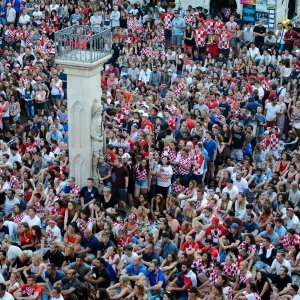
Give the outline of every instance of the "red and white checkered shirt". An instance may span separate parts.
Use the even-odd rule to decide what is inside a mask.
[[[230,38],[231,36],[229,32],[225,32],[223,31],[219,36],[219,49],[229,49],[230,47]]]
[[[173,17],[173,14],[171,13],[166,13],[164,18],[163,20],[165,29],[171,29],[171,25]]]
[[[147,170],[145,169],[141,169],[141,171],[138,164],[136,167],[136,179],[141,180],[146,180],[148,177]]]
[[[8,29],[5,34],[6,38],[6,40],[8,43],[12,43],[16,40],[15,39],[16,30],[12,29],[14,30]]]
[[[277,133],[271,133],[270,136],[270,150],[273,151],[277,151],[279,147],[279,134]]]
[[[173,161],[175,161],[177,156],[177,152],[175,151],[173,151],[169,149],[170,150],[167,150],[169,161],[175,162]],[[172,165],[173,174],[177,175],[178,173],[178,168],[179,167],[175,166]]]
[[[225,24],[227,29],[230,32],[231,38],[235,37],[236,33],[236,31],[237,23],[235,22],[231,22],[229,21]]]
[[[232,300],[233,298],[233,293],[232,289],[229,285],[225,287],[223,287],[223,292],[225,296],[226,296],[228,300]]]
[[[192,171],[194,175],[201,175],[203,174],[204,164],[205,157],[203,153],[199,153],[201,154],[195,154],[192,159],[193,167],[192,166]]]
[[[93,219],[90,218],[89,217],[87,221],[81,219],[77,219],[77,225],[80,232],[83,233],[85,229],[89,228],[89,226],[91,227],[93,223]]]
[[[80,187],[79,186],[75,184],[73,188],[72,189],[69,194],[71,194],[77,196],[79,195],[80,191]]]
[[[214,22],[211,18],[211,20],[205,20],[205,23],[204,23],[208,34],[211,34],[212,30],[214,27]]]
[[[222,21],[221,22],[220,20],[216,22],[214,26],[214,28],[217,34],[219,35],[221,32],[224,25]]]
[[[34,33],[34,31],[32,30],[28,31],[26,31],[26,43],[27,47],[31,42],[32,44],[32,37]]]
[[[127,23],[127,28],[133,31],[136,31],[141,28],[141,23],[135,18],[128,18]]]
[[[209,280],[210,282],[214,284],[216,281],[217,276],[216,275],[215,271],[215,267],[212,261],[208,267],[203,263],[202,259],[195,259],[193,262],[191,267],[195,270],[196,275],[201,274],[199,273],[204,273]]]
[[[225,263],[222,263],[223,269],[223,274],[231,281],[235,281],[237,274],[238,270],[238,266],[236,262],[234,262],[229,265]]]
[[[182,92],[185,86],[184,82],[180,82],[180,84],[179,82],[174,92],[174,95],[177,97],[179,97],[181,92]]]
[[[300,246],[300,236],[296,234],[295,234],[290,238],[288,234],[286,234],[285,236],[284,234],[283,240],[283,244],[284,248],[289,249],[290,249],[291,246],[296,244]]]
[[[25,213],[20,213],[22,214],[16,215],[12,214],[13,220],[14,223],[18,225],[21,223],[25,215]]]
[[[192,25],[193,21],[193,16],[186,16],[185,15],[184,20],[187,26],[188,25]]]
[[[179,164],[181,164],[186,167],[188,168],[186,169],[181,166],[179,166],[179,174],[182,175],[188,175],[190,173],[191,165],[192,165],[191,161],[188,157],[186,158],[181,157],[179,161]]]
[[[175,181],[172,185],[171,189],[173,193],[175,193],[177,195],[185,191],[185,187],[184,186],[179,184]]]
[[[252,250],[256,250],[256,245],[254,244],[252,245],[248,245],[248,250],[247,248],[247,244],[244,240],[238,247],[238,248],[243,250],[247,252],[246,253],[249,255],[254,251]]]
[[[243,276],[243,273],[242,275],[239,269],[237,272],[238,277],[239,275],[239,281],[237,282],[245,284],[250,281],[250,282],[254,282],[254,279],[251,272],[250,271],[246,271],[246,272]]]
[[[205,47],[206,45],[206,38],[208,34],[206,29],[204,28],[198,28],[194,30],[195,37],[195,41],[197,46],[200,47]]]
[[[9,184],[10,184],[10,188],[14,190],[15,189],[16,189],[19,182],[16,176],[11,176]]]

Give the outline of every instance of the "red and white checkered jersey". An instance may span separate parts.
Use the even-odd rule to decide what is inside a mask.
[[[191,162],[190,158],[185,158],[181,156],[181,157],[179,161],[180,165],[181,164],[179,167],[179,174],[182,175],[188,175],[190,173],[191,165],[192,165]],[[181,165],[185,166],[186,167],[188,168],[186,169],[181,166]]]
[[[210,282],[215,283],[216,281],[217,276],[216,276],[214,263],[211,262],[209,266],[206,265],[202,260],[203,259],[195,259],[192,264],[191,268],[196,270],[196,274],[204,273],[209,280]]]
[[[219,36],[219,48],[222,49],[229,49],[230,47],[230,38],[231,36],[229,32],[225,32],[223,31]]]
[[[217,34],[220,34],[224,25],[223,22],[219,20],[219,21],[216,22],[214,26],[214,28]]]
[[[171,13],[166,13],[164,18],[163,21],[165,29],[171,29],[171,25],[173,17],[173,14]]]
[[[148,174],[146,169],[145,168],[141,169],[140,170],[140,166],[138,164],[136,167],[136,179],[141,180],[146,180],[148,178]]]
[[[231,281],[235,281],[237,274],[239,267],[238,269],[238,264],[235,262],[234,262],[230,264],[229,265],[225,263],[222,263],[223,269],[223,274]]]
[[[203,173],[205,157],[203,153],[198,153],[200,154],[195,154],[192,159],[192,165],[193,163],[192,171],[194,175],[202,175]]]
[[[270,150],[273,151],[277,151],[279,147],[279,134],[274,132],[273,131],[270,135]]]
[[[206,38],[208,34],[206,29],[204,28],[198,28],[194,30],[195,37],[195,41],[197,46],[200,47],[205,47],[206,45]]]
[[[232,38],[235,37],[236,33],[236,31],[237,23],[233,21],[234,22],[228,21],[225,25],[228,31],[229,31]]]
[[[208,34],[211,34],[212,30],[214,27],[214,21],[212,20],[206,20],[204,21],[205,27],[206,29]]]

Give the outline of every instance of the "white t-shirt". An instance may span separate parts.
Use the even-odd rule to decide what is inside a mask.
[[[271,269],[275,269],[275,272],[278,276],[278,272],[281,266],[283,266],[287,267],[288,271],[288,275],[291,276],[291,265],[289,261],[285,259],[283,261],[281,265],[277,260],[278,259],[274,259],[271,266]]]
[[[0,298],[0,300],[14,300],[14,297],[9,293],[5,291],[5,292],[4,296]]]
[[[222,194],[225,193],[229,193],[230,197],[230,199],[232,199],[236,196],[237,196],[239,192],[238,187],[237,188],[234,184],[230,190],[229,191],[228,187],[223,188],[222,193]]]
[[[10,261],[14,259],[20,255],[22,254],[22,250],[18,247],[13,245],[11,245],[8,250],[7,253],[7,259]]]
[[[250,58],[253,59],[259,59],[260,57],[260,52],[258,48],[256,47],[253,49],[250,47],[248,51],[249,53]]]
[[[278,36],[278,40],[277,38],[276,43],[285,44],[285,43],[283,38],[286,32],[286,29],[281,29],[280,33],[279,30],[276,30],[275,32],[275,36],[279,35]]]
[[[47,240],[51,241],[50,240],[55,236],[57,238],[53,241],[57,242],[61,242],[62,240],[61,231],[58,226],[54,226],[54,228],[51,228],[49,224],[46,228],[46,232],[48,235]]]
[[[37,216],[36,216],[32,219],[27,215],[26,214],[22,220],[22,222],[27,222],[30,228],[32,228],[32,226],[36,225],[40,227],[41,225],[41,221],[39,217]]]
[[[157,167],[158,172],[160,172],[163,176],[167,176],[171,175],[171,176],[173,175],[173,171],[171,166],[169,165],[166,166],[158,165],[158,169]],[[167,179],[160,176],[158,176],[157,179],[157,185],[163,187],[169,187],[171,184],[171,178]]]
[[[276,104],[274,107],[271,103],[267,103],[266,106],[266,120],[268,121],[272,121],[276,119],[277,112],[278,113],[279,113],[281,109],[279,105]]]
[[[248,187],[248,184],[246,179],[245,178],[241,178],[240,181],[239,181],[235,179],[233,183],[235,187],[236,186],[237,187],[239,192],[243,193]]]

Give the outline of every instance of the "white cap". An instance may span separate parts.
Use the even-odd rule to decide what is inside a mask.
[[[148,113],[144,113],[143,112],[142,117],[147,117],[148,118],[149,117]]]

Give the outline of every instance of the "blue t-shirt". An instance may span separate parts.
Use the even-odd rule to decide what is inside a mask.
[[[147,270],[145,266],[141,264],[138,269],[135,269],[134,265],[133,264],[129,264],[125,269],[128,275],[131,276],[135,276],[141,274],[139,273],[143,273],[145,275],[147,274]]]
[[[92,250],[91,253],[95,255],[97,255],[97,251],[101,248],[100,242],[93,234],[90,240],[89,240],[83,237],[80,243],[83,248],[88,248]]]
[[[174,35],[183,35],[183,32],[186,30],[183,28],[179,28],[176,26],[185,26],[185,24],[184,19],[180,18],[173,18],[172,23],[173,36]]]
[[[258,224],[254,222],[251,224],[245,222],[243,225],[243,226],[247,232],[248,233],[252,233],[256,230],[258,230],[258,233],[260,228]]]
[[[217,145],[215,141],[212,139],[208,142],[206,139],[203,144],[208,153],[208,156],[210,160],[214,160],[214,155],[217,149]]]
[[[161,251],[161,255],[164,259],[169,255],[167,254],[177,253],[178,251],[177,246],[171,241],[168,243],[162,243],[161,245],[162,253]]]
[[[160,269],[159,268],[157,274],[153,273],[148,270],[147,269],[146,277],[150,278],[149,279],[149,283],[151,287],[155,286],[158,282],[162,281],[163,282],[162,286],[163,290],[166,286],[165,277],[163,271]]]

